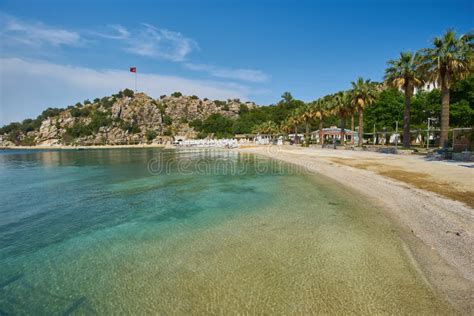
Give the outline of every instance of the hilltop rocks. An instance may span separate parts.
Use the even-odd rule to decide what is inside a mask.
[[[244,103],[237,99],[224,101],[214,101],[207,99],[202,100],[195,96],[184,96],[180,94],[175,94],[154,99],[143,93],[134,93],[129,90],[112,96],[94,100],[94,103],[88,101],[62,110],[57,108],[53,115],[43,120],[38,128],[25,134],[0,135],[0,146],[12,146],[16,144],[24,144],[25,138],[30,144],[47,145],[77,144],[82,145],[105,145],[134,144],[150,142],[163,142],[172,140],[177,135],[191,139],[196,137],[198,133],[188,124],[195,120],[204,120],[212,114],[218,113],[230,119],[237,119],[242,106],[244,105],[249,109],[256,108],[255,104],[250,102]]]

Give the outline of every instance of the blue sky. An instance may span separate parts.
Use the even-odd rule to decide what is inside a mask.
[[[128,72],[128,67],[136,66],[138,70],[138,89],[156,97],[176,91],[216,99],[239,97],[263,105],[277,102],[284,91],[290,91],[297,98],[308,101],[339,90],[349,88],[350,82],[361,76],[381,81],[387,59],[396,57],[400,51],[415,50],[430,45],[430,40],[450,27],[461,33],[474,29],[474,1],[199,1],[44,1],[0,0],[0,125],[13,121],[36,116],[47,107],[61,107],[84,100],[111,94],[126,87],[133,88],[133,75]]]

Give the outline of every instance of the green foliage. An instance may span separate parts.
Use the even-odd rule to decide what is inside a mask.
[[[78,107],[72,107],[70,110],[71,115],[74,117],[87,117],[89,116],[91,112],[90,107],[76,108]]]
[[[467,101],[467,102],[471,108],[472,109],[474,109],[474,75],[470,76],[464,80],[458,81],[453,87],[450,94],[451,102],[455,103],[463,100]]]
[[[92,116],[92,120],[91,121],[88,125],[92,132],[96,133],[99,131],[100,127],[103,127],[108,126],[112,124],[112,120],[109,116],[108,113],[100,111],[95,111]]]
[[[182,93],[180,92],[175,92],[171,94],[171,96],[177,98],[182,96]]]
[[[381,92],[378,98],[372,106],[366,108],[364,112],[365,116],[365,123],[370,131],[375,124],[377,130],[395,130],[395,121],[397,121],[402,129],[403,125],[404,95],[396,89],[388,89]]]
[[[216,113],[211,115],[204,120],[197,120],[193,121],[190,125],[196,129],[200,134],[201,138],[210,134],[214,134],[218,138],[224,138],[233,136],[233,121],[230,119],[221,115],[221,114]]]
[[[59,108],[48,108],[44,111],[43,111],[39,117],[36,118],[39,119],[43,120],[49,117],[54,117],[59,115],[65,109]]]
[[[118,98],[129,97],[133,97],[134,95],[134,94],[133,90],[127,89],[127,88],[122,91],[120,91],[116,94],[113,95],[113,97]]]
[[[305,105],[303,101],[294,99],[289,93],[284,93],[282,97],[284,97],[278,104],[250,109],[244,104],[241,104],[239,113],[239,117],[233,124],[233,132],[236,134],[240,134],[251,133],[254,126],[270,121],[274,122],[277,125],[281,125],[282,122],[288,118],[295,109],[302,107]]]
[[[129,97],[133,97],[134,95],[134,91],[126,88],[127,89],[124,89],[122,93],[124,95],[122,96]]]
[[[163,123],[168,126],[172,125],[172,121],[173,122],[171,117],[167,115],[166,114],[163,118]]]
[[[8,140],[14,143],[14,144],[18,145],[20,140],[21,134],[21,133],[19,129],[14,129],[16,130],[12,130],[8,135],[7,140]]]
[[[141,132],[141,130],[136,122],[122,122],[121,127],[123,130],[133,134]]]
[[[222,107],[228,103],[226,101],[214,100],[215,105],[218,107]]]
[[[365,112],[365,122],[370,130],[375,123],[377,130],[382,130],[384,126],[389,131],[395,128],[395,121],[399,120],[399,129],[403,122],[403,115],[404,101],[402,93],[394,89],[389,89],[381,92],[378,98],[375,102],[372,107],[368,107]],[[451,96],[450,115],[450,127],[469,127],[474,125],[474,80],[472,77],[461,81],[453,88]],[[436,118],[437,122],[433,124],[439,128],[441,116],[441,92],[437,89],[430,91],[420,91],[411,98],[411,128],[415,129],[419,128],[426,129],[428,118]]]
[[[156,131],[152,130],[147,130],[146,135],[146,137],[147,141],[151,141],[155,139],[157,136],[157,135]]]
[[[112,107],[116,100],[115,97],[109,98],[111,97],[103,97],[100,101],[100,105],[107,109]]]
[[[22,123],[16,122],[11,123],[0,128],[0,134],[8,134],[13,131],[17,131],[21,133],[26,133],[30,131],[38,130],[40,128],[42,121],[49,117],[53,117],[58,115],[65,109],[57,108],[49,108],[44,111],[35,119],[25,119]]]
[[[240,104],[239,110],[238,114],[239,112],[239,115],[242,115],[249,112],[249,109],[247,105],[245,104]]]
[[[87,114],[91,117],[90,123],[86,125],[81,122],[77,122],[71,127],[66,129],[66,133],[68,137],[76,138],[81,137],[88,136],[98,132],[101,127],[110,126],[112,125],[112,120],[107,112],[97,111]]]
[[[34,137],[26,136],[28,137],[24,137],[20,142],[20,145],[25,146],[35,146],[36,144]]]
[[[429,92],[425,91],[421,91],[416,94],[412,99],[411,114],[411,124],[412,128],[427,128],[427,118],[437,118],[439,124],[441,116],[441,92],[437,89],[436,89]]]
[[[92,135],[92,131],[89,127],[88,125],[80,124],[81,123],[76,123],[71,127],[66,129],[66,135],[71,136],[69,137],[76,138],[91,135]]]
[[[273,121],[269,121],[260,124],[253,127],[252,132],[258,134],[256,133],[263,134],[277,134],[279,131],[279,129],[277,125]]]
[[[199,99],[199,97],[195,95],[192,95],[190,98],[194,100]]]
[[[200,131],[202,128],[202,124],[203,124],[202,120],[198,119],[197,119],[193,121],[192,120],[189,124],[191,128],[192,126],[195,130]]]
[[[467,100],[462,100],[455,103],[450,104],[450,126],[460,126],[469,127],[474,126],[474,109]]]

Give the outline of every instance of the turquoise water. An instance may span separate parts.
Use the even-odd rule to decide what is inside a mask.
[[[74,151],[0,151],[0,314],[143,314],[312,313],[444,312],[450,309],[429,287],[413,266],[390,224],[379,211],[351,192],[325,179],[274,161],[228,151],[143,149],[113,149]]]

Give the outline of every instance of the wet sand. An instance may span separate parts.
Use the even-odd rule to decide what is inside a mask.
[[[474,214],[472,197],[474,193],[474,163],[462,163],[427,161],[420,156],[391,155],[367,152],[295,147],[291,146],[262,146],[258,147],[237,149],[238,151],[258,154],[298,165],[315,174],[321,174],[335,180],[365,197],[381,208],[392,222],[400,237],[406,246],[406,250],[415,265],[434,289],[449,300],[455,308],[463,314],[471,314],[474,310]]]

